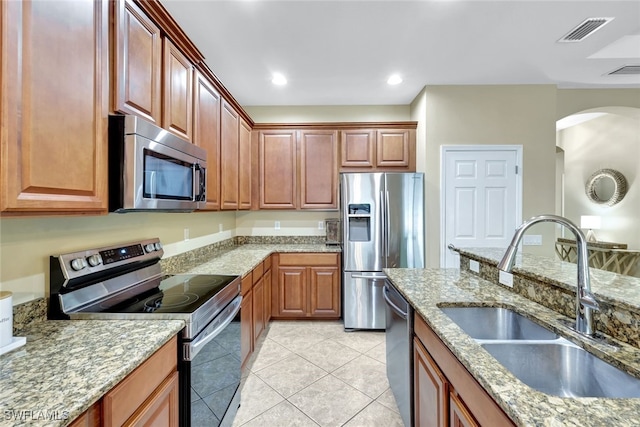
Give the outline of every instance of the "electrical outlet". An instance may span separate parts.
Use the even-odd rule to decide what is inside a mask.
[[[318,221],[318,228],[319,230],[323,230],[324,228],[324,221]]]
[[[470,260],[469,263],[469,269],[474,272],[479,273],[479,262],[474,260]]]
[[[523,240],[523,245],[530,246],[541,246],[542,244],[542,236],[540,235],[524,235]]]
[[[499,270],[499,283],[500,283],[511,288],[513,287],[513,275],[510,273]]]
[[[275,221],[275,225],[274,226],[275,230],[279,230],[280,228],[280,221]]]
[[[220,223],[219,226],[219,232],[223,232],[223,224]]]
[[[184,239],[185,241],[189,240],[190,236],[190,232],[189,228],[184,228]]]

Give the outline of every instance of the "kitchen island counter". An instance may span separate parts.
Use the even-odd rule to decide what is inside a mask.
[[[584,348],[640,378],[640,349],[621,343],[618,352],[604,345],[588,343],[562,323],[572,320],[552,310],[470,273],[456,269],[385,269],[386,275],[449,349],[510,418],[519,426],[594,426],[613,425],[621,427],[640,425],[640,399],[568,398],[553,396],[539,392],[522,383],[441,311],[438,307],[451,306],[498,306],[512,309],[543,324]]]
[[[68,425],[185,327],[183,321],[169,320],[130,321],[126,320],[50,320],[37,323],[21,332],[21,336],[27,336],[26,345],[0,356],[0,426],[63,426]]]

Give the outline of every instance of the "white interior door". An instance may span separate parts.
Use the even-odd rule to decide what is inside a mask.
[[[443,230],[441,265],[447,268],[459,268],[459,255],[446,247],[450,244],[459,247],[507,247],[521,218],[521,165],[521,146],[458,146],[442,148],[442,205],[441,230]]]

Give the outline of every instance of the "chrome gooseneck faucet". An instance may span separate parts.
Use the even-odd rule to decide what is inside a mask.
[[[590,288],[590,276],[588,264],[587,240],[581,230],[574,224],[566,218],[555,215],[540,215],[529,219],[517,228],[512,240],[503,257],[497,267],[501,270],[507,272],[511,272],[514,263],[518,245],[526,230],[533,225],[542,222],[553,222],[566,227],[575,235],[577,244],[577,281],[576,304],[576,324],[575,329],[579,332],[589,336],[593,336],[595,332],[593,317],[593,310],[598,310],[599,306]]]

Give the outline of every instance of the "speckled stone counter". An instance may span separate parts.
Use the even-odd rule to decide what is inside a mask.
[[[332,252],[341,252],[340,247],[321,244],[246,244],[218,249],[214,249],[208,253],[203,254],[197,258],[176,256],[163,261],[163,271],[169,274],[185,273],[192,274],[214,274],[245,275],[272,253],[309,253]]]
[[[27,345],[0,356],[0,426],[66,426],[87,409],[180,331],[184,326],[183,321],[113,321],[109,320],[81,321],[61,321],[40,322],[22,332],[27,338]]]
[[[385,272],[391,281],[408,300],[418,314],[426,321],[445,344],[515,423],[521,426],[612,426],[623,427],[640,425],[640,399],[564,398],[548,395],[537,391],[522,383],[446,316],[438,307],[459,305],[476,306],[496,306],[510,308],[546,326],[591,352],[634,375],[640,378],[640,350],[622,342],[618,351],[612,351],[610,346],[597,343],[588,343],[564,324],[571,319],[515,293],[467,272],[456,269],[386,269]]]

